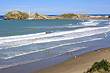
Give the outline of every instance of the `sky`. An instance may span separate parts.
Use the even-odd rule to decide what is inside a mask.
[[[40,14],[51,15],[55,15],[67,13],[85,14],[110,14],[110,0],[0,0],[0,15],[3,15],[7,13],[7,12],[14,11],[19,11],[28,13],[30,10],[31,14],[37,13],[36,12]]]

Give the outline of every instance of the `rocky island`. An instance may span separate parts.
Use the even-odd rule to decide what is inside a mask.
[[[5,15],[4,16],[4,20],[24,20],[29,18],[29,14],[28,13],[24,13],[19,11],[11,11],[13,12],[9,12]]]
[[[93,16],[81,14],[76,14],[72,13],[62,14],[58,16],[53,16],[41,15],[37,13],[34,14],[26,13],[18,11],[10,11],[12,12],[8,12],[5,16],[4,14],[4,20],[36,20],[49,19],[110,19],[110,16],[104,16],[106,17],[98,16]]]

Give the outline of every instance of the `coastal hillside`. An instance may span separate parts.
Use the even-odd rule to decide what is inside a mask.
[[[4,16],[4,20],[24,20],[29,18],[29,14],[28,13],[24,13],[19,11],[11,11],[13,12],[9,12],[5,15]]]
[[[80,14],[69,13],[65,14],[62,14],[58,16],[61,17],[63,19],[83,19],[85,17],[89,17],[89,15]]]
[[[66,14],[62,14],[58,16],[61,17],[63,19],[70,19],[77,18],[77,15],[73,13],[70,13]]]
[[[60,19],[109,19],[109,16],[101,17],[103,16],[93,16],[81,14],[67,13],[69,14],[63,14],[59,15]]]
[[[12,12],[8,12],[5,16],[4,14],[4,20],[37,20],[41,19],[39,20],[46,19],[110,19],[110,16],[104,16],[106,17],[98,16],[93,16],[81,14],[76,14],[72,13],[62,14],[58,16],[53,16],[41,15],[37,13],[34,14],[26,13],[18,11],[10,11]]]
[[[41,15],[37,13],[33,14],[26,13],[18,11],[10,11],[12,12],[8,12],[5,16],[4,14],[4,20],[36,20],[49,19],[62,19],[58,16],[53,16]]]
[[[10,11],[12,12],[8,12],[5,16],[4,14],[4,20],[26,20],[39,19],[46,19],[37,13],[33,14],[31,14],[18,11]]]

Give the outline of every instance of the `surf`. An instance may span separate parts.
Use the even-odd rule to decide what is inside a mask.
[[[91,28],[84,28],[71,31],[57,32],[52,33],[48,34],[44,33],[41,34],[41,32],[39,35],[37,34],[38,35],[34,34],[30,35],[32,34],[27,35],[17,36],[6,37],[2,37],[2,39],[0,39],[1,43],[0,41],[0,49],[5,49],[14,47],[18,47],[26,45],[35,44],[42,43],[51,42],[58,41],[69,40],[77,38],[85,37],[94,35],[108,32],[110,31],[110,26],[107,26],[103,27],[99,27],[95,28],[97,27]]]
[[[38,50],[34,51],[36,50],[28,52],[27,52],[20,54],[15,54],[17,55],[14,54],[13,56],[9,55],[9,57],[4,57],[1,59],[8,59],[16,57],[25,55],[33,53],[39,52],[47,50],[56,48],[64,46],[69,45],[75,44],[82,43],[90,41],[94,41],[104,39],[102,38],[96,38],[94,39],[88,40],[76,42],[71,43],[61,44],[47,48],[46,48],[42,50]],[[70,50],[69,49],[69,51],[70,51]]]

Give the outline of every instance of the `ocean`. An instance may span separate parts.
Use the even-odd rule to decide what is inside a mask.
[[[105,17],[106,16],[110,16],[110,14],[87,14],[85,15],[96,16],[100,16]]]
[[[49,58],[55,57],[63,54],[67,52],[70,52],[83,49],[87,50],[87,49],[92,51],[93,50],[101,48],[110,47],[110,25],[110,20],[3,20],[2,21],[3,17],[0,17],[0,69],[1,69],[13,66],[20,65],[33,62],[38,61]],[[77,55],[77,52],[76,54],[73,55]]]

